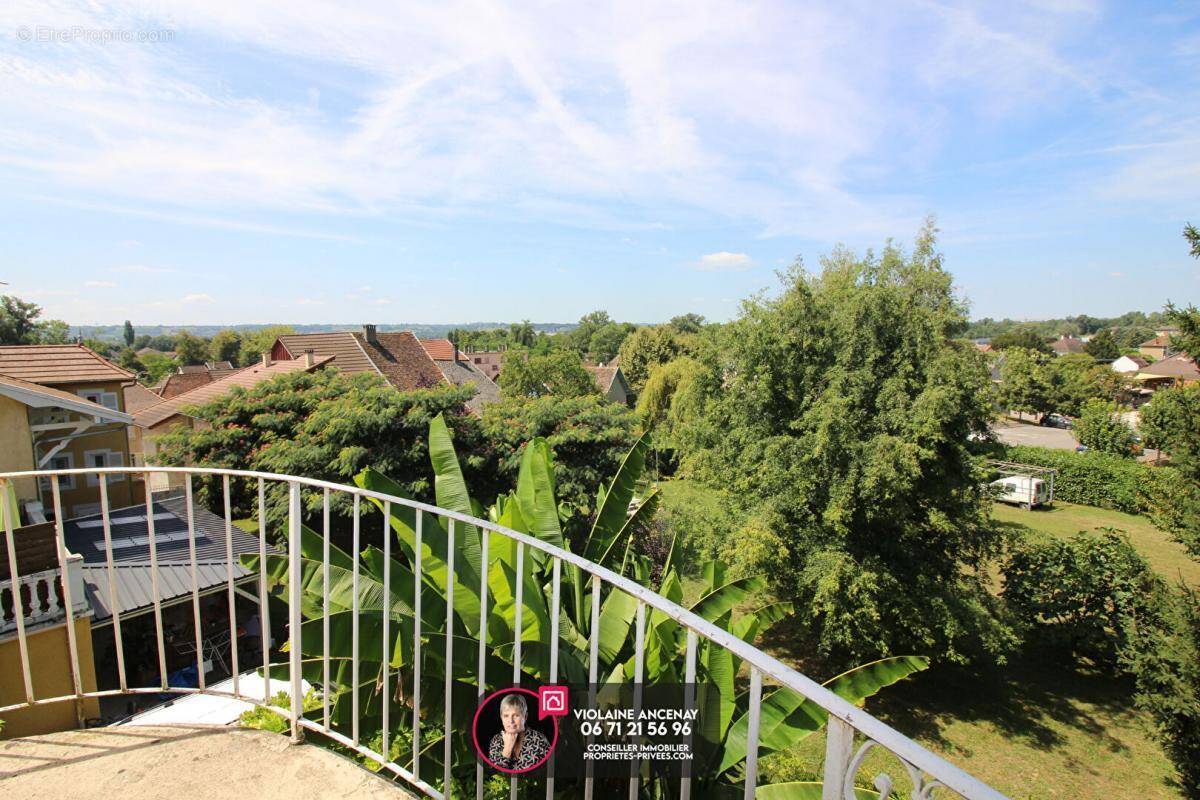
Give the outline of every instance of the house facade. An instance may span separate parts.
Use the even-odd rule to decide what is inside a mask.
[[[0,347],[0,464],[0,471],[129,466],[131,462],[127,427],[133,418],[124,411],[124,388],[135,382],[134,376],[82,345],[23,345]],[[95,476],[65,476],[58,481],[64,517],[74,517],[97,512],[100,507],[99,479]],[[24,513],[38,503],[47,515],[54,513],[51,481],[17,480],[14,485],[19,505]],[[144,499],[142,481],[123,475],[113,475],[107,483],[111,506],[132,505]]]

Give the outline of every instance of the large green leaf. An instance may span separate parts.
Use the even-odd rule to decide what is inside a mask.
[[[628,507],[634,496],[636,484],[642,473],[649,442],[647,434],[643,434],[628,452],[604,495],[602,503],[598,508],[595,520],[584,550],[584,557],[596,563],[603,563],[604,556],[612,549],[622,530],[628,514]]]
[[[526,528],[513,528],[532,534],[541,540],[560,548],[563,544],[554,485],[553,464],[549,446],[544,438],[538,437],[526,444],[522,454],[515,499]],[[534,556],[540,564],[543,559],[539,553]]]
[[[739,604],[749,597],[762,591],[767,583],[763,576],[751,576],[729,582],[707,593],[691,607],[690,611],[707,620],[712,621],[731,611]]]
[[[661,499],[661,494],[658,489],[652,489],[647,496],[627,518],[616,536],[612,541],[609,548],[601,557],[600,564],[604,566],[612,567],[611,561],[616,550],[624,543],[624,553],[620,573],[625,574],[625,563],[631,550],[635,534],[645,531],[658,509]]]
[[[638,600],[622,591],[613,589],[602,602],[599,622],[600,628],[598,651],[602,663],[610,664],[614,662],[629,638],[635,619]]]
[[[444,598],[448,572],[447,562],[447,532],[438,518],[428,513],[422,515],[422,574],[426,590],[436,592]],[[457,557],[462,548],[456,551],[455,570],[454,610],[468,632],[477,636],[480,611],[479,597],[480,573],[470,562]],[[410,507],[392,503],[390,525],[408,552],[413,553],[415,546],[415,514]],[[373,469],[367,469],[354,478],[356,485],[373,491],[403,497],[401,486]],[[462,526],[456,526],[456,543],[463,543]],[[383,504],[371,498],[371,502],[381,508]]]
[[[472,503],[453,445],[451,435],[443,416],[440,414],[430,422],[429,435],[429,452],[435,476],[435,490],[436,504],[442,508],[477,517],[475,507]],[[479,531],[475,526],[464,523],[456,523],[456,541],[462,558],[457,559],[471,564],[476,575],[482,572]]]
[[[790,689],[778,689],[765,697],[760,706],[760,753],[786,749],[824,726],[827,720],[827,713],[816,704]],[[900,656],[869,663],[850,670],[826,682],[825,686],[847,701],[859,705],[878,691],[928,666],[928,659],[914,656]],[[744,760],[746,753],[746,735],[748,724],[748,713],[744,713],[731,727],[726,741],[724,754],[717,772],[722,773]]]

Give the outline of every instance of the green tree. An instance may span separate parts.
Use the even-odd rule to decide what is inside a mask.
[[[280,336],[293,334],[295,330],[292,326],[284,325],[272,325],[243,335],[240,353],[240,366],[247,366],[259,361],[264,352],[269,352],[274,343]]]
[[[164,377],[176,370],[178,363],[172,358],[162,353],[156,352],[149,352],[139,358],[143,368],[141,380],[144,385],[152,386]]]
[[[1075,417],[1081,413],[1084,405],[1090,400],[1097,399],[1112,401],[1118,398],[1123,390],[1123,378],[1106,365],[1098,364],[1092,356],[1085,354],[1069,354],[1049,360],[1046,366],[1048,370],[1048,385],[1052,393],[1048,401],[1053,410]]]
[[[589,341],[588,350],[589,357],[596,362],[605,363],[614,359],[617,355],[624,340],[634,330],[634,326],[628,324],[610,323],[596,330]]]
[[[200,337],[196,336],[185,330],[180,332],[175,339],[175,351],[180,362],[184,365],[196,365],[203,364],[208,360],[209,350],[207,341]]]
[[[1029,328],[1020,328],[1000,334],[992,338],[990,343],[995,350],[1007,350],[1015,348],[1038,351],[1049,354],[1051,350],[1045,336]]]
[[[41,313],[41,307],[34,303],[22,300],[12,295],[0,296],[0,345],[30,344],[37,342],[37,319]]]
[[[652,369],[656,366],[667,364],[678,356],[683,348],[682,338],[672,326],[639,327],[624,340],[619,350],[621,370],[635,392],[640,393],[645,385]]]
[[[505,354],[499,380],[502,393],[505,397],[520,397],[529,398],[551,395],[570,397],[597,394],[599,390],[593,376],[583,367],[578,353],[572,350],[558,349],[543,355],[531,355],[524,351],[512,350]]]
[[[580,319],[576,328],[564,335],[567,345],[582,354],[586,354],[591,344],[592,336],[603,327],[613,322],[607,311],[597,310],[584,315]]]
[[[686,334],[692,334],[699,333],[705,323],[705,317],[695,313],[687,313],[685,314],[676,316],[671,319],[668,324],[678,332]]]
[[[1132,458],[1134,454],[1134,446],[1136,442],[1132,428],[1122,420],[1119,406],[1102,400],[1089,400],[1083,407],[1079,416],[1076,420],[1074,430],[1077,441],[1092,451]]]
[[[169,335],[161,334],[152,337],[147,346],[164,353],[173,351],[175,344],[175,338]]]
[[[227,361],[236,366],[241,363],[240,358],[242,343],[242,337],[235,331],[229,329],[220,331],[211,338],[209,345],[209,352],[210,360],[216,362]]]
[[[1166,751],[1174,765],[1185,797],[1200,797],[1200,599],[1194,589],[1181,587],[1162,624],[1139,627],[1138,645],[1128,658],[1124,669],[1136,679],[1137,693],[1135,699],[1137,706],[1150,714]]]
[[[532,347],[536,342],[537,336],[532,324],[527,318],[519,323],[511,323],[509,331],[509,337],[512,343],[518,345],[525,347]]]
[[[1050,357],[1036,350],[1014,347],[1005,351],[1000,369],[1000,381],[999,402],[1002,409],[1044,415],[1054,410],[1057,392],[1056,375],[1050,366]]]
[[[1170,457],[1172,465],[1184,478],[1187,486],[1164,499],[1164,510],[1171,523],[1166,526],[1195,558],[1200,558],[1200,383],[1189,386],[1161,389],[1155,393],[1151,402],[1140,409],[1139,430],[1147,446],[1166,452]]]
[[[126,346],[127,347],[132,348],[134,345],[136,337],[135,331],[133,326],[129,320],[125,320],[123,328],[123,336]]]
[[[145,372],[145,366],[140,360],[135,351],[130,347],[124,347],[120,352],[118,358],[118,364],[120,367],[136,374],[141,374]]]
[[[571,512],[563,526],[571,534],[578,533],[594,507],[596,486],[618,469],[624,456],[636,439],[636,415],[624,406],[608,402],[595,393],[577,397],[546,396],[535,399],[508,399],[485,406],[481,417],[483,448],[478,455],[465,449],[475,485],[482,496],[489,498],[516,481],[523,444],[535,438],[544,438],[556,454],[557,493]]]
[[[1106,328],[1097,333],[1086,343],[1084,348],[1087,354],[1098,360],[1112,361],[1120,357],[1120,351],[1116,341],[1111,331]]]
[[[983,476],[967,448],[968,435],[985,433],[994,407],[983,355],[958,340],[966,326],[965,309],[935,247],[935,230],[931,221],[921,232],[911,256],[889,242],[880,255],[859,258],[840,247],[827,257],[818,276],[793,267],[778,298],[753,297],[723,335],[721,346],[704,354],[708,399],[702,413],[707,431],[686,446],[682,465],[712,486],[725,486],[742,504],[744,524],[731,549],[768,565],[782,595],[793,601],[808,651],[842,663],[915,648],[955,661],[1004,651],[1012,642],[977,567],[1000,548],[998,535],[988,521]]]
[[[66,322],[59,320],[44,320],[38,322],[35,327],[36,344],[63,344],[71,342],[69,328]]]

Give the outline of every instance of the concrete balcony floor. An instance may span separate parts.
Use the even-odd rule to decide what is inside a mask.
[[[0,797],[48,800],[83,798],[127,798],[131,800],[276,800],[281,797],[332,798],[350,797],[383,800],[403,800],[413,796],[395,785],[320,747],[292,745],[284,735],[221,726],[180,725],[144,727],[131,726],[73,731],[0,741]]]

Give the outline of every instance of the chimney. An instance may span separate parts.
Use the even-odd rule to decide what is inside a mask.
[[[262,354],[261,366],[265,368],[270,367],[272,363],[270,351],[264,351]]]
[[[363,324],[363,335],[367,342],[374,344],[378,344],[377,331],[377,326],[374,324]]]
[[[315,363],[315,353],[313,348],[305,348],[303,352],[304,365],[305,369],[312,369]]]

